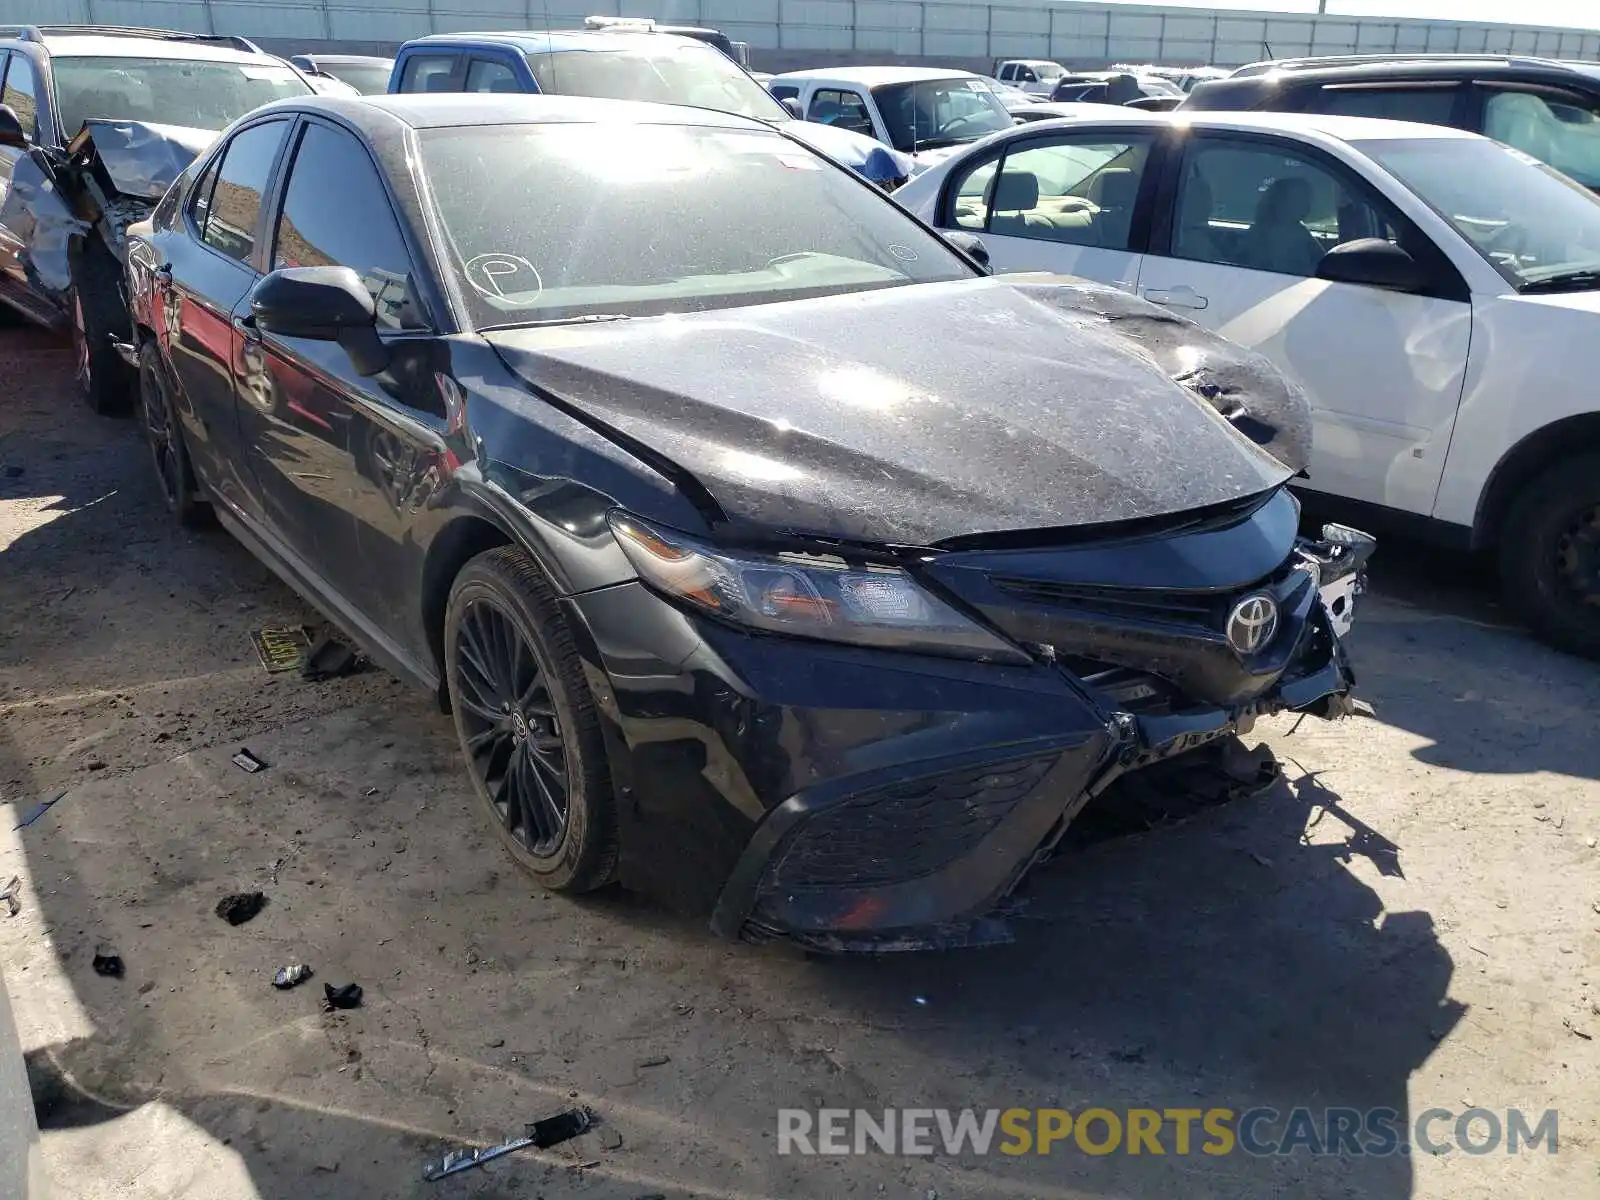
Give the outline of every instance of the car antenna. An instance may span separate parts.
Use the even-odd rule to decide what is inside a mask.
[[[552,94],[559,94],[556,88],[556,56],[550,41],[552,30],[549,0],[544,0],[542,4],[545,22],[547,69],[552,87]]]

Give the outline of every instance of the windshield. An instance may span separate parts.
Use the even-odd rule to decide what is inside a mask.
[[[1452,138],[1363,142],[1358,147],[1414,191],[1453,226],[1511,283],[1520,287],[1570,273],[1600,270],[1600,197],[1523,152],[1486,141]]]
[[[922,228],[889,199],[778,133],[621,123],[449,128],[422,133],[423,160],[474,321],[479,328],[590,318],[612,318],[713,309],[967,277],[973,273],[941,239]]]
[[[979,78],[959,77],[879,86],[871,90],[894,148],[907,152],[974,141],[990,133],[1012,127],[1013,121],[1007,109]]]
[[[277,99],[310,94],[310,88],[290,67],[268,61],[237,63],[198,60],[99,56],[63,56],[52,59],[60,125],[70,139],[88,118],[131,120],[219,131],[244,114]]]
[[[541,90],[545,93],[664,103],[710,109],[772,122],[792,120],[791,115],[753,78],[721,52],[708,45],[663,39],[660,48],[593,51],[570,51],[528,54],[528,61]]]
[[[353,87],[363,94],[384,94],[387,90],[393,66],[382,64],[319,64],[320,70]]]

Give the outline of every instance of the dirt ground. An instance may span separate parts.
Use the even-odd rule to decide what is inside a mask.
[[[256,625],[316,617],[224,534],[178,534],[163,522],[135,424],[94,418],[70,396],[66,348],[43,334],[0,332],[0,803],[0,877],[22,876],[21,914],[0,921],[0,961],[42,1101],[43,1145],[57,1197],[88,1200],[520,1197],[845,1197],[1600,1197],[1600,736],[1600,669],[1545,650],[1501,621],[1474,568],[1394,542],[1352,638],[1354,658],[1377,721],[1268,723],[1286,782],[1177,826],[1100,842],[1057,859],[1031,881],[1017,944],[994,950],[833,962],[714,940],[701,925],[617,893],[577,902],[542,896],[521,877],[474,816],[450,728],[426,697],[377,672],[319,685],[262,673],[247,637]],[[774,1152],[781,1107],[1256,1107],[1430,1108],[1559,1109],[1559,1153],[1371,1157],[1106,1155],[799,1158]],[[570,1104],[589,1104],[606,1124],[580,1139],[428,1185],[418,1167],[441,1144],[497,1141]],[[222,894],[258,887],[270,903],[251,923],[231,928],[212,912]],[[362,1008],[324,1016],[320,983],[363,985]],[[275,992],[270,971],[296,959],[316,968],[310,985]],[[98,977],[90,961],[102,946],[122,955],[125,978]],[[248,775],[229,760],[244,745],[270,766]],[[39,798],[62,799],[29,827],[11,829]]]

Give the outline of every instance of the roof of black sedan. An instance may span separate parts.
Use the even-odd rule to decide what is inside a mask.
[[[433,94],[393,94],[358,97],[310,95],[277,102],[269,108],[305,111],[326,111],[362,126],[370,126],[376,113],[384,113],[416,129],[523,124],[620,122],[762,130],[772,127],[757,120],[715,110],[653,103],[557,95],[437,93]]]

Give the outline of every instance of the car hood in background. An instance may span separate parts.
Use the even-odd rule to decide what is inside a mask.
[[[485,335],[507,364],[536,390],[693,473],[732,521],[846,540],[925,545],[962,535],[1092,525],[1155,517],[1234,501],[1283,484],[1293,471],[1231,426],[1218,407],[1247,408],[1277,449],[1310,446],[1306,397],[1262,359],[1126,293],[1051,277],[1009,277],[883,289],[827,298],[615,323],[494,331]],[[488,454],[515,464],[515,445],[489,446]]]
[[[908,177],[914,172],[912,158],[864,134],[832,126],[795,119],[783,124],[781,128],[813,149],[876,182],[887,182]]]
[[[72,148],[77,150],[86,138],[91,142],[113,185],[119,192],[132,197],[158,201],[187,166],[217,138],[217,131],[136,121],[120,121],[96,118],[85,121],[83,131],[73,139]]]

